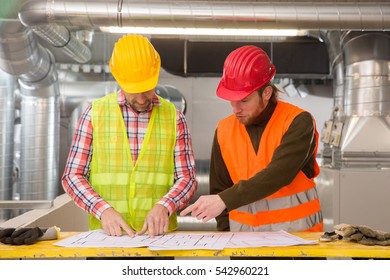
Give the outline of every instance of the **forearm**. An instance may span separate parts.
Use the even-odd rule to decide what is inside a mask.
[[[76,204],[79,207],[88,213],[91,214],[100,220],[101,215],[103,211],[111,207],[110,205],[97,194],[84,176],[80,175],[64,173],[62,180],[62,184],[65,191],[72,199]]]
[[[177,180],[169,191],[158,203],[159,204],[165,206],[168,210],[170,215],[186,206],[191,199],[195,193],[197,188],[197,182],[194,176],[191,175]]]

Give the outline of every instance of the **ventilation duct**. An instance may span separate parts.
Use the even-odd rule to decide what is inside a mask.
[[[13,168],[14,135],[15,103],[14,105],[15,100],[13,91],[15,87],[15,79],[9,75],[0,70],[0,201],[5,200],[12,200]],[[0,222],[9,219],[9,210],[0,210]]]
[[[68,56],[75,61],[79,63],[84,63],[88,62],[91,58],[91,53],[90,49],[77,39],[72,34],[66,27],[53,24],[51,25],[37,26],[33,26],[32,30],[41,37],[52,44],[53,47],[61,49]]]
[[[316,179],[324,219],[324,230],[328,231],[333,229],[333,225],[343,223],[362,224],[385,231],[390,231],[390,223],[382,215],[390,211],[388,200],[390,193],[389,187],[390,148],[390,34],[383,32],[350,32],[341,33],[340,39],[344,68],[344,96],[343,101],[344,115],[340,118],[334,116],[336,126],[332,129],[331,144],[332,161],[330,165],[322,166],[320,175]]]
[[[34,33],[18,22],[12,21],[0,27],[0,68],[6,72],[19,78],[21,105],[21,129],[20,162],[20,180],[17,185],[17,192],[21,200],[28,200],[33,199],[38,200],[53,199],[57,196],[58,174],[59,105],[57,78],[55,70],[54,58],[50,52],[38,44]]]
[[[240,29],[245,28],[266,29],[331,30],[387,30],[390,17],[390,3],[354,3],[334,1],[325,3],[283,2],[278,3],[262,2],[216,1],[129,1],[107,0],[83,1],[77,0],[57,1],[35,0],[26,2],[20,9],[19,18],[24,25],[35,30],[47,28],[43,26],[64,26],[67,30],[96,29],[103,27],[169,27],[192,28],[227,28]],[[163,57],[163,68],[172,74],[184,76],[211,76],[221,75],[223,60],[230,51],[244,44],[234,43],[228,44],[223,41],[210,43],[200,42],[196,43],[199,39],[192,36],[190,42],[182,39],[186,37],[182,35],[172,35],[182,40],[153,41]],[[306,44],[291,42],[284,44],[278,44],[272,43],[259,46],[268,50],[278,70],[278,74],[289,74],[312,75],[308,78],[322,78],[329,74],[326,46],[317,40],[313,40]],[[46,32],[45,40],[50,40],[49,32]],[[213,61],[208,60],[211,51],[213,55]],[[159,35],[151,35],[152,39],[157,39]],[[159,36],[171,40],[172,36]],[[229,38],[237,43],[239,38]],[[252,43],[257,43],[262,39],[258,39]],[[250,43],[245,39],[245,44]],[[203,55],[206,50],[208,55]],[[170,59],[173,54],[175,59]],[[66,35],[62,30],[61,34]]]
[[[217,1],[129,1],[107,0],[91,1],[69,0],[57,1],[36,0],[25,3],[20,10],[19,17],[24,26],[37,26],[55,23],[69,27],[83,28],[116,26],[149,27],[238,28],[287,29],[338,30],[387,30],[390,18],[390,3],[358,3],[333,1],[324,3],[286,2],[275,3],[265,2]]]
[[[50,69],[45,78],[37,83],[29,83],[19,79],[21,94],[21,122],[22,126],[21,135],[21,146],[20,175],[19,192],[21,200],[52,200],[58,195],[59,149],[59,121],[60,113],[59,98],[59,92],[54,67],[54,63],[50,62]]]
[[[321,31],[321,37],[328,47],[329,58],[331,73],[333,80],[333,100],[334,102],[330,118],[324,125],[321,134],[321,140],[323,143],[322,157],[324,166],[330,166],[334,165],[333,160],[332,146],[334,146],[335,139],[331,136],[338,133],[333,131],[343,122],[344,118],[344,64],[341,46],[341,31]]]
[[[339,164],[346,167],[357,166],[367,166],[379,168],[390,166],[390,51],[390,35],[386,33],[366,33],[346,32],[342,39],[342,46],[346,70],[345,71],[345,96],[344,103],[345,121],[342,130],[341,140],[339,149]]]

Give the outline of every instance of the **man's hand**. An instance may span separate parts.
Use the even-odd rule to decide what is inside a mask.
[[[143,227],[141,231],[136,234],[141,235],[148,231],[149,236],[153,238],[154,236],[166,233],[168,230],[169,220],[169,216],[168,209],[162,205],[156,204],[149,212],[145,220]]]
[[[130,237],[134,237],[135,235],[134,231],[131,229],[124,219],[121,214],[117,212],[114,208],[108,208],[102,213],[101,218],[101,223],[104,230],[107,235],[114,236],[121,236],[122,234],[122,230],[124,230]]]
[[[193,204],[189,206],[180,213],[180,216],[184,216],[189,213],[191,213],[191,216],[203,221],[206,222],[217,216],[222,213],[226,206],[222,199],[217,195],[204,195],[199,197],[197,201]]]

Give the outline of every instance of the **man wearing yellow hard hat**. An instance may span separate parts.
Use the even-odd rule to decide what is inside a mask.
[[[136,233],[141,234],[148,232],[150,237],[178,229],[176,211],[184,207],[193,196],[197,188],[195,173],[195,164],[190,133],[183,113],[175,109],[173,104],[156,95],[154,90],[158,82],[161,61],[158,53],[148,39],[142,36],[130,34],[122,37],[115,44],[110,62],[110,71],[121,89],[92,102],[81,116],[73,141],[62,179],[64,189],[71,197],[77,205],[89,213],[89,225],[91,230],[101,228],[109,235],[120,236],[124,230],[132,238]]]

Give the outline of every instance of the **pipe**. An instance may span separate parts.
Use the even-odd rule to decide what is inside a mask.
[[[19,83],[21,90],[21,144],[20,153],[21,157],[20,162],[20,188],[19,192],[21,200],[53,200],[58,194],[59,174],[59,124],[60,118],[59,91],[55,69],[54,58],[50,54],[50,68],[45,78],[37,82],[29,82],[19,79]]]
[[[59,112],[57,76],[55,70],[54,57],[49,51],[38,44],[34,33],[17,21],[11,21],[0,27],[0,68],[11,75],[18,76],[21,94],[21,133],[20,162],[20,181],[17,185],[20,199],[24,200],[35,199],[54,199],[58,192],[57,188],[58,184],[59,136]]]
[[[343,107],[344,97],[344,64],[340,41],[341,41],[341,31],[320,31],[320,38],[325,41],[328,48],[329,58],[330,63],[331,75],[333,78],[333,100],[334,102],[330,119],[325,124],[323,128],[321,141],[323,142],[322,159],[322,166],[328,166],[332,167],[335,165],[334,156],[335,145],[332,142],[331,134],[336,122],[344,121],[344,111]]]
[[[19,20],[26,26],[37,26],[55,23],[69,27],[93,27],[112,26],[121,27],[125,26],[142,27],[177,27],[186,28],[190,27],[205,28],[234,28],[281,29],[348,30],[389,30],[390,14],[390,2],[362,3],[341,2],[313,3],[300,2],[296,3],[286,2],[275,3],[263,2],[213,1],[134,1],[102,0],[89,1],[73,0],[51,1],[43,0],[28,2],[20,8]]]
[[[12,200],[13,166],[14,138],[14,130],[15,108],[14,103],[15,101],[13,93],[15,85],[15,79],[9,75],[0,70],[0,201],[5,200]],[[0,209],[0,222],[8,219],[9,217],[10,211]]]
[[[325,31],[321,33],[323,38],[328,48],[329,58],[330,63],[331,75],[333,77],[333,81],[334,107],[341,111],[342,111],[343,107],[344,91],[344,65],[341,47],[340,41],[341,39],[341,31]]]
[[[390,149],[389,145],[390,137],[390,55],[389,51],[390,41],[390,34],[383,32],[354,32],[350,31],[343,34],[341,41],[345,65],[345,89],[344,104],[345,120],[343,126],[340,144],[340,151],[335,152],[342,167],[371,167],[377,169],[390,168]]]
[[[54,24],[49,25],[41,26],[33,26],[32,30],[42,38],[51,43],[55,48],[61,48],[64,53],[77,62],[82,63],[86,63],[91,59],[92,55],[90,49],[77,39],[72,34],[66,27]]]
[[[390,35],[385,33],[375,32],[365,33],[347,32],[342,39],[345,64],[346,69],[345,78],[345,98],[344,103],[346,116],[380,116],[387,117],[390,113],[390,54],[389,50],[390,42]]]

